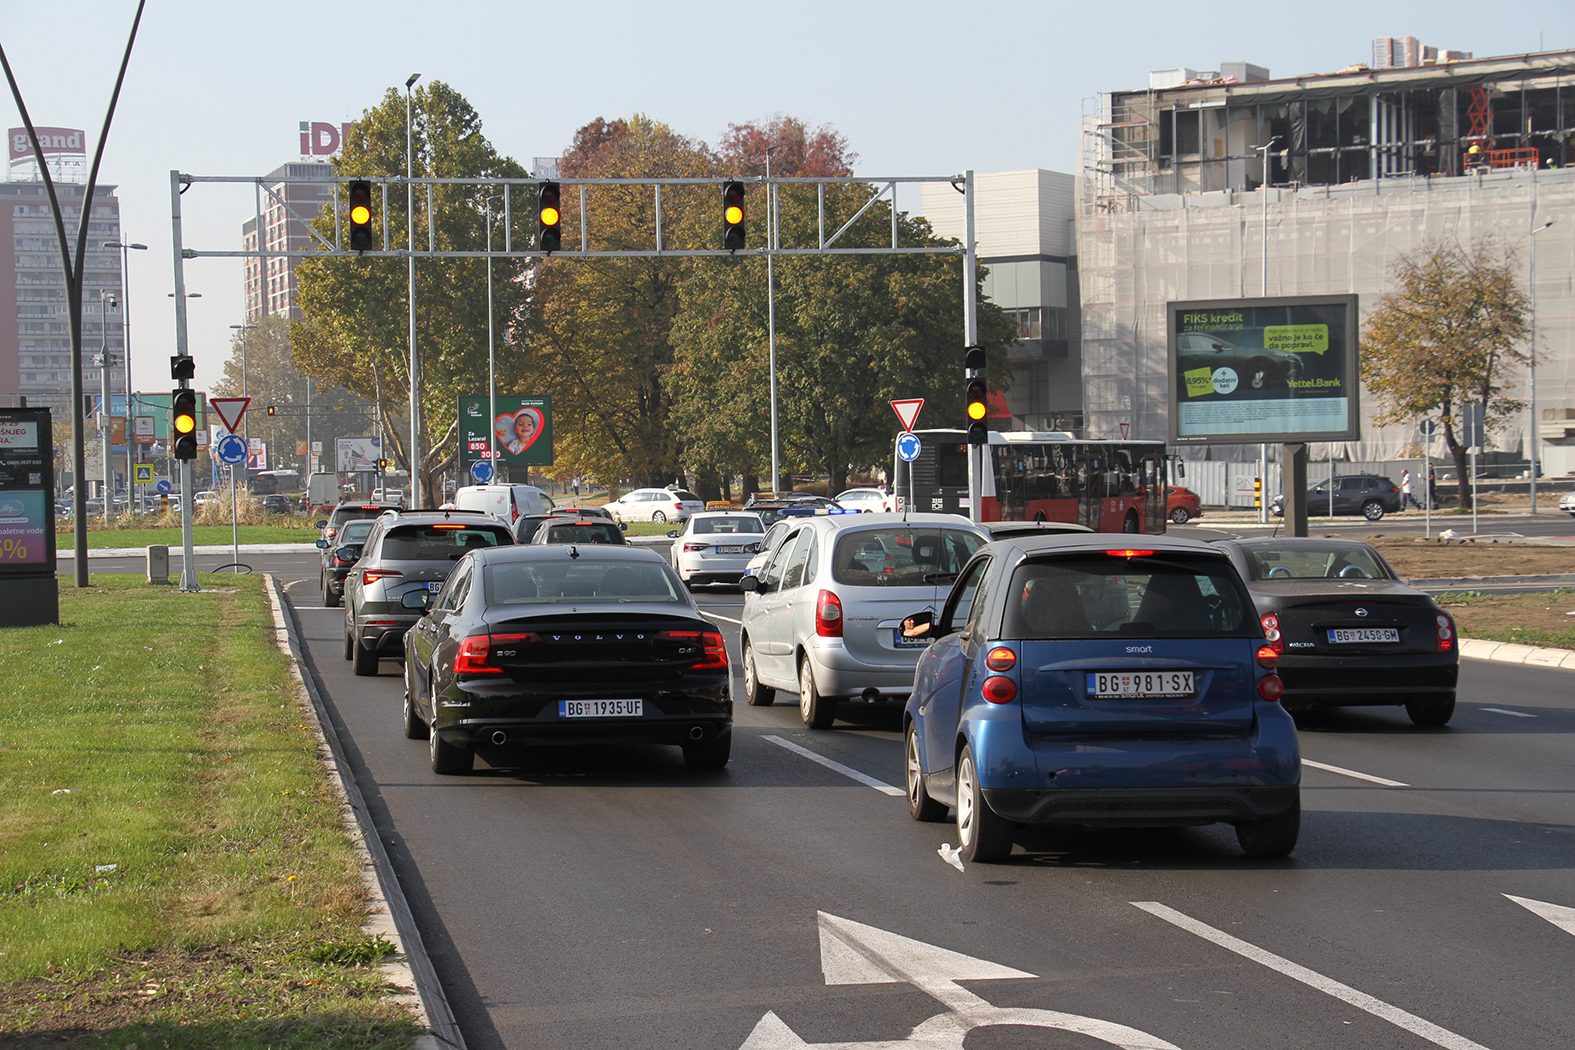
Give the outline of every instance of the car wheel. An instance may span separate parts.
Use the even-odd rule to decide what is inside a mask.
[[[806,656],[801,659],[799,673],[799,687],[801,720],[806,727],[814,729],[828,729],[835,720],[835,699],[822,696],[815,685],[811,660]]]
[[[909,812],[913,820],[924,822],[936,822],[945,818],[948,808],[929,796],[924,784],[918,749],[916,726],[911,722],[907,728],[905,750],[905,780]]]
[[[776,689],[760,684],[752,644],[746,638],[742,659],[743,663],[744,689],[747,702],[751,706],[771,706],[774,702]]]
[[[1370,500],[1363,503],[1361,510],[1363,516],[1369,521],[1377,521],[1383,518],[1385,513],[1383,506],[1378,500]]]
[[[1139,526],[1137,517],[1134,512],[1129,512],[1123,522],[1122,532],[1128,534],[1135,534],[1139,532]]]
[[[1004,859],[1011,853],[1013,826],[991,810],[982,793],[971,749],[965,745],[959,758],[957,788],[958,793],[957,822],[961,854],[967,860],[982,863],[988,863]]]
[[[666,523],[667,517],[664,512],[660,511],[653,512],[651,520],[655,523]]]
[[[726,766],[730,758],[731,738],[731,729],[727,729],[714,740],[682,745],[682,752],[685,765],[691,769],[719,769]]]
[[[333,608],[339,607],[340,603],[340,597],[334,590],[331,578],[325,580],[322,590],[323,600],[324,607]]]
[[[1441,702],[1416,702],[1405,705],[1407,714],[1416,726],[1432,727],[1444,726],[1451,720],[1455,709],[1455,699],[1451,698]]]
[[[352,660],[355,652],[355,645],[347,622],[344,634],[343,657],[346,661]]]
[[[434,773],[442,775],[463,775],[472,771],[474,759],[474,751],[469,748],[455,746],[443,741],[435,726],[437,708],[436,687],[436,676],[433,675],[429,689],[434,721],[429,728],[429,753],[430,767]]]
[[[1176,507],[1169,515],[1170,521],[1175,524],[1182,525],[1186,524],[1190,519],[1190,515],[1186,508],[1182,507]]]
[[[376,676],[379,671],[379,659],[376,652],[368,649],[352,639],[353,651],[353,671],[356,676]]]
[[[1300,822],[1299,796],[1291,807],[1279,814],[1259,820],[1240,823],[1235,827],[1239,846],[1247,856],[1257,858],[1273,858],[1289,856],[1298,842]]]
[[[403,699],[403,731],[406,738],[412,740],[426,739],[431,731],[415,708],[413,697],[414,687],[410,677],[414,670],[407,668],[405,693]]]

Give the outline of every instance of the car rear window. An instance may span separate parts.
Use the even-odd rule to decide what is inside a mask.
[[[699,502],[699,497],[693,493],[686,490],[671,490],[671,496],[681,501],[688,501]]]
[[[1297,544],[1287,544],[1270,548],[1256,546],[1247,550],[1254,580],[1347,578],[1368,579],[1388,579],[1390,574],[1386,572],[1373,551],[1364,547],[1348,547],[1334,548]]]
[[[760,519],[753,516],[740,515],[717,518],[697,519],[694,524],[694,535],[727,535],[743,533],[758,534],[763,531]]]
[[[381,558],[392,561],[433,561],[456,560],[468,550],[509,544],[511,540],[508,534],[499,529],[478,524],[473,525],[445,524],[397,526],[389,531],[382,543]]]
[[[586,522],[549,526],[545,542],[555,544],[582,543],[594,544],[626,544],[621,531],[613,524],[602,522]]]
[[[837,538],[832,558],[833,578],[837,583],[852,586],[914,586],[928,583],[949,582],[984,541],[973,533],[947,528],[927,529],[893,527],[842,532]]]
[[[688,604],[674,578],[661,565],[606,561],[582,554],[579,558],[557,562],[508,563],[487,565],[484,574],[488,605],[527,605],[561,603],[585,604],[590,603],[670,602]]]
[[[1261,630],[1241,581],[1228,560],[1162,553],[1132,557],[1092,554],[1027,560],[1016,568],[1007,595],[1005,637],[1028,639],[1082,638],[1115,635],[1138,637],[1210,637],[1257,636]]]

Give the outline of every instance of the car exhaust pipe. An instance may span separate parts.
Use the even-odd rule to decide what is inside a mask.
[[[874,687],[867,687],[861,694],[862,699],[866,702],[876,702],[880,700],[880,693],[878,689]]]
[[[491,737],[492,744],[499,746],[504,745],[507,741],[507,735],[503,730],[498,730],[493,733]]]
[[[689,738],[694,741],[700,741],[704,736],[705,732],[703,726],[696,725],[689,730]]]

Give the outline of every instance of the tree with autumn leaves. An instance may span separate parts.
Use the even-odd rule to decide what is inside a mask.
[[[1395,288],[1384,295],[1365,325],[1361,356],[1361,379],[1383,407],[1373,418],[1375,423],[1413,425],[1424,419],[1438,419],[1456,468],[1460,507],[1471,507],[1466,448],[1457,424],[1465,404],[1481,405],[1487,431],[1524,409],[1524,403],[1506,396],[1513,388],[1513,373],[1533,360],[1528,346],[1530,302],[1518,279],[1515,252],[1489,237],[1464,245],[1454,242],[1432,242],[1396,261],[1392,271]]]

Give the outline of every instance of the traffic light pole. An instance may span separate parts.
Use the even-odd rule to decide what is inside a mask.
[[[976,269],[977,265],[973,184],[973,173],[971,169],[964,173],[963,183],[964,207],[963,299],[965,336],[964,347],[975,347],[978,343],[978,316],[976,296]],[[970,445],[968,455],[970,517],[975,523],[982,522],[982,492],[981,479],[984,456],[988,455],[988,446]]]
[[[171,171],[172,228],[172,244],[174,263],[174,298],[176,313],[176,357],[189,357],[187,302],[183,268],[186,251],[183,246],[180,199],[184,185],[179,173]],[[178,459],[181,491],[182,547],[183,552],[180,591],[195,592],[199,590],[195,560],[193,526],[194,461]],[[183,378],[177,381],[180,389],[189,389],[190,381]],[[258,225],[259,244],[263,243],[263,227]],[[173,428],[169,438],[172,449],[176,441]]]

